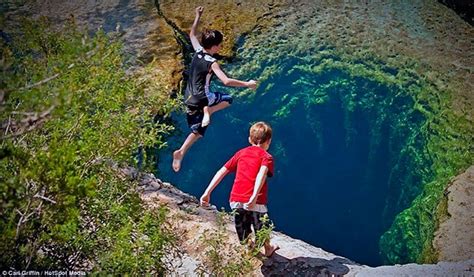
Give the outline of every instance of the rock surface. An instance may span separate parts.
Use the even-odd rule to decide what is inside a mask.
[[[175,39],[173,31],[163,19],[158,14],[154,2],[150,0],[109,1],[99,1],[101,2],[83,0],[73,1],[45,0],[23,2],[15,1],[8,1],[3,4],[5,12],[4,17],[5,27],[2,31],[16,33],[22,17],[37,18],[45,15],[55,27],[62,27],[67,20],[73,19],[79,27],[94,32],[100,28],[107,32],[119,31],[124,43],[124,51],[130,65],[130,72],[138,71],[143,75],[159,82],[165,91],[170,92],[176,90],[182,77],[183,66],[180,62],[182,58],[180,48]],[[149,64],[149,70],[144,71],[143,64]],[[151,94],[157,91],[150,91]]]
[[[472,26],[474,26],[474,2],[470,1],[460,0],[437,0],[441,3],[452,9],[462,18]]]
[[[232,56],[236,42],[242,34],[248,33],[257,26],[265,23],[265,19],[278,4],[268,0],[258,1],[221,1],[215,0],[204,3],[200,1],[166,1],[152,0],[102,1],[98,2],[85,0],[72,1],[46,0],[37,0],[23,3],[16,1],[7,1],[0,7],[5,14],[4,20],[9,31],[17,27],[21,16],[37,18],[41,16],[46,16],[56,25],[61,26],[67,20],[73,18],[78,25],[92,31],[102,28],[106,32],[118,30],[122,35],[125,42],[125,51],[131,59],[133,65],[149,64],[153,70],[147,72],[151,78],[166,86],[166,90],[170,92],[178,89],[183,76],[182,51],[180,44],[180,34],[188,34],[195,16],[194,8],[200,5],[205,6],[205,10],[199,30],[203,28],[210,28],[222,30],[225,35],[222,55],[227,56]]]
[[[474,260],[468,260],[470,261],[458,262],[440,262],[433,265],[423,264],[425,265],[412,264],[388,266],[383,266],[361,270],[352,276],[365,277],[394,276],[474,276]]]
[[[441,222],[433,243],[436,250],[439,251],[439,259],[443,261],[461,261],[470,259],[474,259],[474,166],[470,166],[465,172],[454,178],[445,190],[445,194],[447,198],[447,208],[448,218]]]
[[[248,33],[257,28],[268,25],[270,22],[268,19],[276,10],[282,6],[284,1],[274,1],[264,0],[256,1],[248,0],[232,1],[210,0],[205,2],[196,0],[178,1],[163,0],[158,2],[163,15],[178,29],[188,34],[191,27],[195,16],[194,9],[198,6],[204,6],[204,11],[198,28],[198,32],[203,29],[216,29],[221,31],[224,35],[223,48],[219,53],[224,56],[233,56],[237,42],[242,35]]]

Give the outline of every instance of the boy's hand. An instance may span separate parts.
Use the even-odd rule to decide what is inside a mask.
[[[195,10],[197,18],[198,17],[199,17],[201,16],[204,9],[202,6],[198,6]]]
[[[200,199],[200,205],[205,207],[209,206],[210,196],[207,194],[203,194]]]
[[[251,80],[247,82],[247,87],[252,89],[255,90],[257,85],[257,82],[255,80]]]
[[[256,204],[256,200],[257,200],[255,196],[255,198],[251,197],[248,202],[244,204],[244,209],[249,210],[249,209],[253,209],[254,208]]]

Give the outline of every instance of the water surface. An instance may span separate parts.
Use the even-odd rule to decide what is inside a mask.
[[[168,140],[170,147],[162,153],[158,169],[160,177],[199,197],[215,173],[238,149],[247,146],[248,129],[252,122],[263,120],[269,122],[274,128],[273,142],[269,150],[275,157],[276,174],[269,181],[269,211],[277,230],[358,262],[374,266],[386,262],[379,247],[380,238],[390,227],[396,215],[408,207],[421,192],[424,185],[433,179],[431,154],[426,150],[428,129],[425,117],[435,110],[427,102],[438,103],[440,84],[431,85],[430,80],[449,71],[449,64],[441,61],[466,52],[455,53],[448,45],[452,34],[462,37],[466,29],[450,23],[443,8],[435,3],[422,2],[408,3],[386,3],[378,2],[347,4],[312,3],[305,1],[296,1],[291,7],[277,15],[272,30],[257,29],[246,37],[237,52],[237,57],[232,63],[224,66],[228,73],[241,79],[259,79],[259,87],[256,92],[218,87],[213,88],[232,93],[236,98],[232,107],[214,116],[205,138],[194,145],[183,162],[182,171],[176,174],[171,169],[171,151],[178,148],[187,133],[184,115],[176,115],[181,133]],[[218,206],[228,207],[227,200],[234,176],[228,176],[213,194],[211,201]],[[402,248],[393,255],[408,257],[407,247]],[[459,78],[465,78],[461,69],[455,72]],[[442,25],[452,28],[448,34]],[[465,47],[459,42],[458,49]]]

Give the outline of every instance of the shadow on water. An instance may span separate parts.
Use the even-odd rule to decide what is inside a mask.
[[[333,277],[343,276],[348,273],[350,269],[345,265],[354,265],[355,263],[349,260],[342,258],[335,258],[331,260],[309,257],[299,257],[291,259],[286,258],[276,253],[271,256],[272,257],[266,259],[261,267],[261,271],[264,276],[309,276],[307,277],[316,276],[335,276]]]

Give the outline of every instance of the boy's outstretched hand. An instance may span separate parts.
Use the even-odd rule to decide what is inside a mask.
[[[251,80],[247,82],[247,87],[252,89],[255,90],[257,86],[257,82],[255,80]]]
[[[203,194],[200,199],[200,205],[204,207],[208,207],[209,206],[210,196],[207,194]]]
[[[196,12],[196,16],[200,17],[202,15],[204,8],[202,6],[198,6],[195,10]]]

